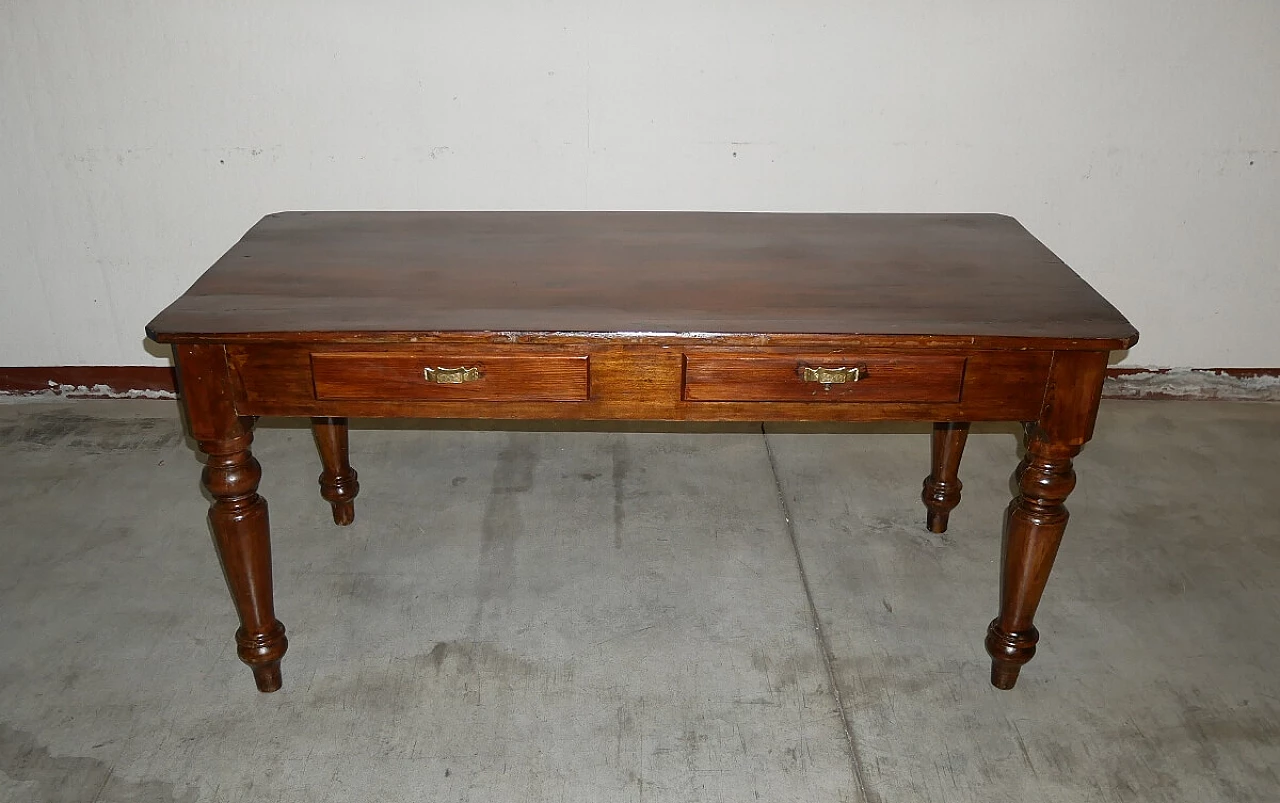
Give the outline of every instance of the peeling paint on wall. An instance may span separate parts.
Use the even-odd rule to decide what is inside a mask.
[[[148,399],[173,400],[177,398],[176,392],[162,390],[144,389],[117,390],[108,385],[98,384],[92,386],[59,384],[50,381],[49,388],[45,390],[14,392],[0,391],[0,402],[20,400],[24,402],[46,399]]]
[[[1104,386],[1104,396],[1108,398],[1263,401],[1280,401],[1280,371],[1227,371],[1220,369],[1175,368],[1128,372],[1107,377]]]

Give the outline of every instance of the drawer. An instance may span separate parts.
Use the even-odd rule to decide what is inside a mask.
[[[435,355],[425,352],[319,352],[310,354],[315,397],[320,400],[339,400],[520,401],[583,401],[589,398],[588,356],[582,355],[545,354],[507,355]]]
[[[966,361],[965,356],[896,354],[809,354],[754,356],[747,354],[712,354],[690,353],[685,355],[684,400],[692,401],[829,402],[857,402],[952,403],[960,400]]]

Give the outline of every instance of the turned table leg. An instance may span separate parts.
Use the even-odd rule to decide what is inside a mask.
[[[284,625],[276,618],[274,609],[269,525],[267,503],[257,492],[262,469],[251,452],[253,418],[237,415],[231,397],[224,350],[218,346],[183,346],[176,349],[180,386],[189,426],[207,460],[201,479],[213,498],[208,518],[229,591],[241,624],[235,635],[238,657],[251,668],[258,690],[269,693],[282,687],[280,662],[288,647]]]
[[[927,509],[926,525],[928,530],[934,533],[943,533],[947,530],[949,514],[961,501],[962,484],[958,477],[958,471],[970,426],[969,422],[938,422],[933,425],[931,472],[923,484],[922,499]]]
[[[1028,456],[1019,467],[1017,477],[1019,493],[1007,510],[1002,565],[1000,614],[989,626],[985,645],[993,660],[991,682],[996,688],[1011,689],[1015,684],[1021,667],[1034,657],[1039,636],[1033,622],[1068,520],[1068,513],[1064,503],[1076,483],[1071,459],[1081,450],[1077,446],[1053,445],[1035,438],[1029,445]]]
[[[357,473],[349,464],[348,423],[347,418],[331,417],[313,417],[312,430],[321,459],[323,468],[318,480],[322,498],[331,503],[334,523],[341,526],[351,525],[355,517],[354,501],[359,491]]]
[[[242,625],[235,634],[238,657],[250,667],[259,691],[269,692],[279,689],[282,684],[280,662],[287,648],[284,626],[274,616],[271,557],[267,503],[257,492],[262,470],[249,449],[252,440],[251,425],[248,419],[240,419],[239,432],[219,440],[199,440],[200,448],[208,457],[203,476],[204,484],[214,498],[209,513],[209,520],[228,586]]]
[[[1093,434],[1107,356],[1105,352],[1056,352],[1039,421],[1027,425],[1027,453],[1014,472],[1018,492],[1006,512],[1002,560],[999,615],[989,624],[984,645],[992,660],[991,684],[1000,689],[1013,689],[1022,667],[1034,657],[1039,636],[1034,620],[1067,524],[1068,513],[1064,503],[1076,484],[1072,461]]]

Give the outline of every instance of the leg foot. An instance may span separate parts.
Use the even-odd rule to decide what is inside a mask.
[[[927,511],[926,516],[926,527],[928,531],[937,534],[946,533],[949,523],[949,515],[944,513],[936,513],[933,511]]]
[[[288,646],[284,625],[277,620],[267,633],[251,635],[242,628],[236,632],[237,652],[239,659],[251,668],[259,692],[273,692],[279,690],[282,684],[281,659]]]
[[[252,670],[257,689],[264,694],[278,691],[282,686],[281,664],[278,660],[270,663],[253,666]]]
[[[997,688],[1007,690],[1014,688],[1022,666],[1031,660],[1035,653],[1039,635],[1033,626],[1028,632],[1004,633],[1000,628],[997,618],[991,622],[988,628],[985,644],[987,652],[992,657],[991,672],[991,684]]]
[[[960,503],[962,484],[958,477],[958,470],[970,426],[969,422],[939,422],[934,424],[932,436],[932,451],[931,472],[923,484],[922,499],[927,509],[926,524],[929,531],[935,533],[944,533],[947,529],[950,512]]]
[[[359,491],[358,474],[349,464],[348,423],[347,418],[327,417],[312,418],[312,429],[323,466],[319,479],[322,497],[331,504],[334,523],[340,526],[350,525],[354,520],[355,514],[354,501]]]
[[[991,670],[991,685],[1000,690],[1012,690],[1016,684],[1021,666],[1012,664],[1006,664],[993,660]]]
[[[331,503],[332,514],[334,523],[339,526],[348,526],[354,522],[355,514],[354,503],[349,501],[345,502],[341,501],[334,502],[330,499]]]

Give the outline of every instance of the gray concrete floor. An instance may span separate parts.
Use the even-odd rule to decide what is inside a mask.
[[[1280,404],[1106,402],[1095,440],[1079,459],[1072,521],[1039,620],[1042,648],[1013,693],[989,688],[981,635],[995,608],[1000,519],[1017,453],[1013,428],[989,427],[971,436],[962,472],[966,496],[944,537],[926,533],[918,494],[929,450],[926,429],[894,424],[816,433],[793,427],[610,430],[385,426],[353,431],[352,453],[363,487],[352,528],[334,528],[315,485],[318,463],[306,429],[265,420],[256,440],[274,527],[278,610],[291,635],[283,692],[260,696],[232,650],[233,616],[206,529],[197,463],[170,402],[0,404],[0,801],[949,801],[1274,801],[1280,798]]]

